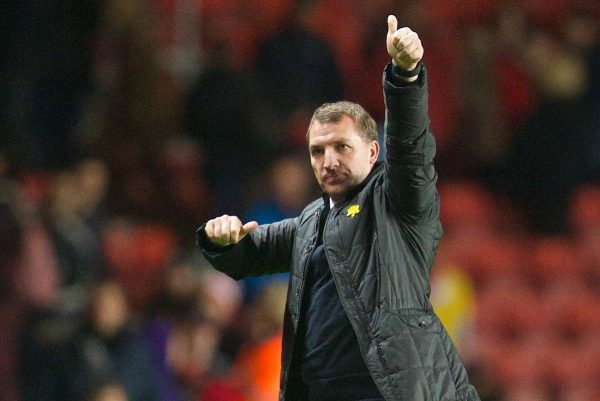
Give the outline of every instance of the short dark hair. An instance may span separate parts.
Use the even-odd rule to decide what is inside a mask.
[[[314,112],[307,131],[306,137],[308,142],[311,128],[315,120],[321,123],[339,123],[345,115],[352,119],[362,139],[367,142],[378,139],[377,125],[375,121],[363,107],[355,103],[347,101],[340,101],[332,103],[326,103],[317,108]]]

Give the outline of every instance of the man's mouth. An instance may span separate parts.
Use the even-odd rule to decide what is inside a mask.
[[[322,183],[328,185],[336,185],[341,184],[344,180],[344,175],[340,174],[327,174],[322,177]]]

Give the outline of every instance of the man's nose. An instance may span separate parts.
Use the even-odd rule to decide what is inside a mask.
[[[332,169],[337,167],[339,165],[339,161],[337,155],[335,151],[331,149],[326,149],[324,153],[324,164],[323,166],[328,169]]]

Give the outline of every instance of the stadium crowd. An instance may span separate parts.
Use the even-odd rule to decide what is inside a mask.
[[[386,15],[394,13],[423,39],[429,76],[431,125],[438,143],[437,167],[445,233],[432,274],[432,303],[466,361],[466,365],[483,401],[599,401],[600,397],[600,9],[596,1],[541,0],[508,1],[358,0],[53,0],[4,5],[0,55],[0,292],[0,401],[264,401],[277,400],[282,319],[287,285],[286,275],[235,282],[210,268],[195,249],[195,229],[210,217],[243,209],[245,219],[266,223],[295,215],[319,193],[308,160],[305,137],[312,110],[323,102],[345,99],[362,104],[379,123],[385,118],[380,78],[388,57],[381,43]]]

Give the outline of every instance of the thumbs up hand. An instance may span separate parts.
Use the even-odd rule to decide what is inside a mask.
[[[242,240],[246,235],[254,231],[258,228],[258,223],[254,220],[243,225],[238,217],[234,216],[223,215],[223,216],[210,220],[206,223],[205,230],[207,237],[214,245],[224,246],[230,244],[235,244]]]
[[[409,28],[405,27],[398,29],[398,22],[395,16],[391,15],[387,19],[388,29],[386,41],[387,49],[388,53],[392,59],[393,63],[406,71],[412,70],[416,67],[418,62],[422,59],[424,51],[421,41],[416,33]]]

